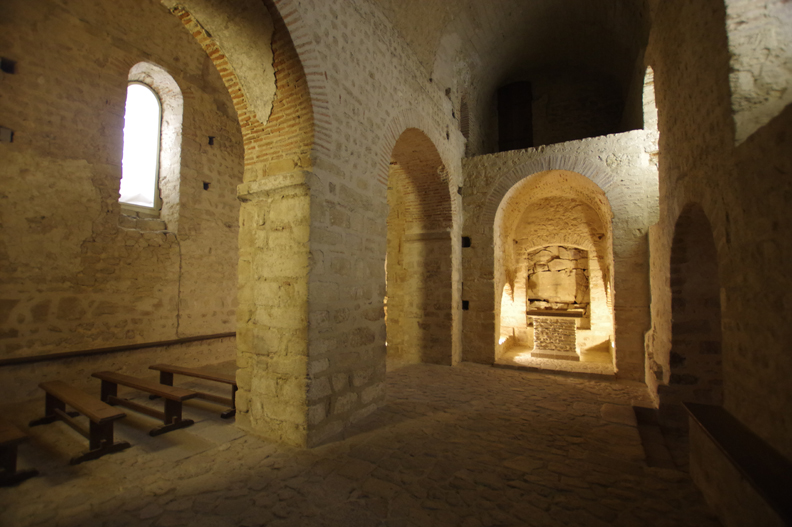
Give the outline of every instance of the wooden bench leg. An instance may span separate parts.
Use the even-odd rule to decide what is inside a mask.
[[[29,422],[29,427],[52,423],[60,418],[56,411],[59,410],[71,417],[75,417],[79,415],[79,412],[74,411],[70,412],[66,412],[66,404],[49,393],[45,393],[45,413],[44,417]]]
[[[17,466],[17,452],[18,444],[13,444],[1,447],[0,448],[0,466],[8,473],[15,473]]]
[[[164,425],[150,431],[150,436],[156,436],[174,430],[187,427],[193,425],[194,421],[190,419],[182,419],[182,402],[169,399],[165,399]]]
[[[118,388],[117,384],[106,380],[101,380],[101,393],[100,397],[102,401],[108,404],[113,404],[109,401],[111,397],[117,397]]]
[[[17,462],[18,444],[9,445],[0,446],[0,466],[3,470],[0,474],[0,486],[8,486],[17,484],[39,474],[36,469],[17,471]]]
[[[128,442],[124,441],[113,442],[113,421],[102,423],[95,423],[91,420],[89,434],[89,451],[82,454],[71,459],[70,464],[75,465],[84,461],[96,459],[106,454],[121,451],[131,446]]]
[[[232,408],[221,413],[221,418],[226,419],[234,417],[236,412],[236,408],[235,399],[238,388],[236,385],[232,385],[232,389],[231,398]]]
[[[173,386],[174,374],[169,372],[160,371],[160,384],[169,386]],[[160,397],[157,395],[151,394],[149,398],[151,401]]]
[[[161,371],[160,374],[160,383],[165,385],[172,386],[173,386],[174,373],[173,375],[173,373]]]

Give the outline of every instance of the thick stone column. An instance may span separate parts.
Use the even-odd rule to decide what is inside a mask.
[[[237,425],[256,435],[282,443],[305,446],[307,442],[307,420],[308,290],[310,211],[310,193],[307,183],[309,172],[296,171],[242,184],[237,192],[241,201],[238,323],[237,330],[238,362]]]

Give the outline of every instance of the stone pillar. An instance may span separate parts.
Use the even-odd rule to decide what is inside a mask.
[[[310,191],[306,182],[310,174],[302,170],[268,177],[239,185],[238,196],[241,201],[239,245],[240,249],[237,334],[238,360],[237,426],[266,439],[298,446],[306,446],[308,426],[307,420],[308,292],[310,214]]]
[[[580,360],[576,347],[576,318],[582,317],[582,313],[569,312],[569,313],[544,314],[544,312],[529,311],[528,314],[533,318],[534,328],[534,348],[530,356],[537,358],[543,358],[578,361]]]

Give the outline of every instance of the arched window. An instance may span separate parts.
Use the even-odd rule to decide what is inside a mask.
[[[122,216],[149,218],[156,217],[165,222],[167,231],[176,233],[178,229],[181,161],[182,124],[184,103],[181,91],[174,78],[160,66],[149,62],[140,62],[131,68],[129,74],[125,116],[122,178],[119,190]],[[125,228],[129,228],[129,222],[125,220]]]
[[[161,104],[159,98],[152,88],[140,82],[131,82],[128,87],[126,100],[122,168],[122,176],[120,188],[120,203],[151,209],[160,209],[158,185],[160,141],[161,133]]]

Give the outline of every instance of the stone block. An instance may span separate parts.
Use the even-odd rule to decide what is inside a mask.
[[[327,416],[327,406],[326,402],[321,402],[321,403],[309,406],[308,411],[308,425],[316,425],[322,422]]]
[[[316,400],[329,395],[332,393],[330,378],[326,376],[324,377],[314,378],[309,381],[308,393],[307,395],[309,400]]]
[[[368,404],[377,400],[384,397],[385,393],[385,386],[383,383],[379,383],[372,386],[365,388],[361,393],[360,399],[363,404]]]
[[[334,392],[340,392],[346,390],[349,386],[349,375],[346,373],[337,373],[332,375],[332,387]]]
[[[350,392],[337,397],[333,406],[333,414],[335,415],[346,414],[355,407],[358,403],[358,393]]]
[[[308,369],[308,375],[313,376],[324,371],[328,369],[330,364],[328,359],[324,358],[325,359],[314,360],[309,362]]]

